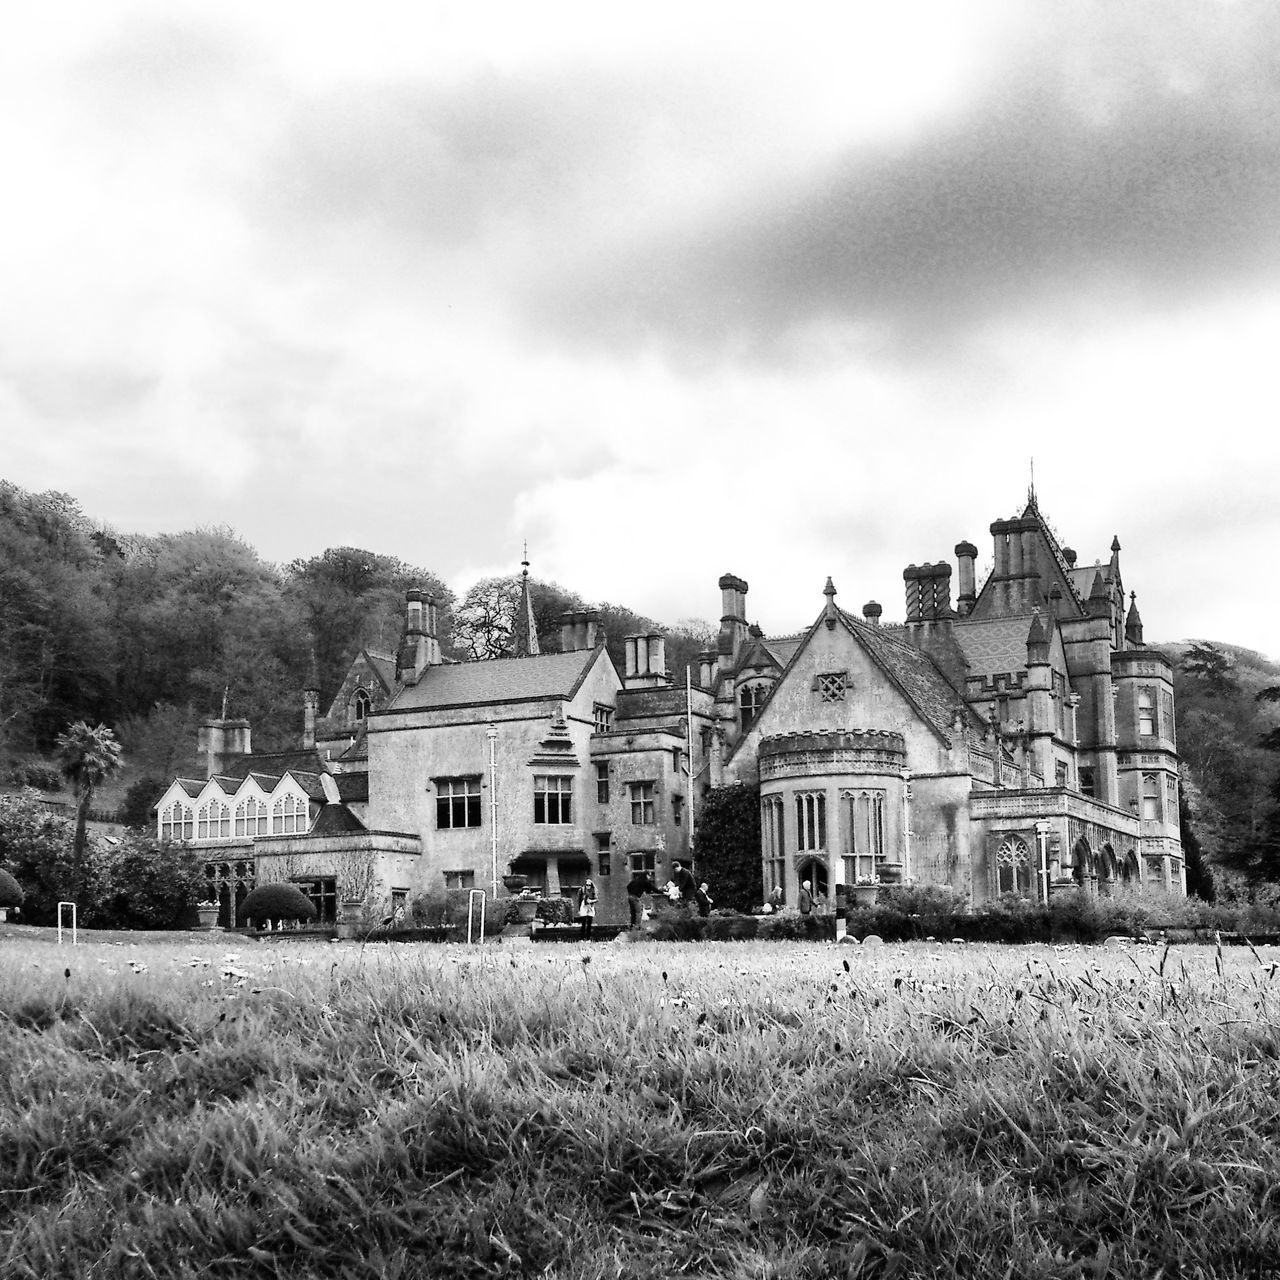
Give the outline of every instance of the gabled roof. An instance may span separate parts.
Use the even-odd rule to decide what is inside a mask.
[[[954,715],[957,708],[962,710],[966,726],[981,733],[980,722],[969,707],[962,692],[958,690],[928,655],[881,627],[871,625],[838,608],[838,615],[937,735],[948,744],[952,744]]]
[[[383,711],[373,714],[429,708],[484,705],[554,698],[570,698],[576,693],[591,666],[599,656],[609,661],[602,648],[555,654],[542,654],[521,658],[496,659],[450,665],[432,665],[425,671],[417,684],[401,688]]]
[[[953,742],[955,711],[960,708],[970,741],[982,734],[982,724],[964,698],[929,656],[887,629],[869,624],[836,607],[835,613],[856,641],[861,643],[873,661],[885,674],[933,732],[949,747]],[[825,608],[804,635],[799,637],[786,667],[761,709],[757,720],[763,717],[809,640],[826,619]],[[731,758],[748,738],[745,734],[732,749]]]
[[[394,655],[387,654],[369,649],[365,649],[361,651],[372,669],[388,692],[394,688],[396,663]]]

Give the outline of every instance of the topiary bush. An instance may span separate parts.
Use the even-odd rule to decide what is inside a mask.
[[[317,914],[314,904],[296,885],[285,883],[275,883],[259,886],[251,891],[241,903],[238,914],[241,919],[252,920],[256,923],[273,920],[314,920]]]
[[[25,894],[20,884],[8,871],[0,867],[0,908],[12,909],[20,907],[25,898]]]

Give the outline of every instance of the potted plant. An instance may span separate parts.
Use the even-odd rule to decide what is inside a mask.
[[[513,872],[509,869],[507,874],[503,875],[502,882],[507,891],[514,895],[520,894],[527,884],[529,878],[525,875]]]
[[[197,903],[196,908],[199,920],[199,929],[204,930],[211,930],[217,927],[219,911],[219,903],[207,900]]]
[[[853,887],[853,898],[858,907],[870,908],[876,904],[879,888],[879,880],[872,876],[858,876]]]

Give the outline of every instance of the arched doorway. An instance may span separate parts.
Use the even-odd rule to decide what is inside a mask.
[[[813,893],[816,898],[826,898],[829,891],[828,870],[824,861],[811,857],[797,862],[797,890],[806,880],[810,881]]]

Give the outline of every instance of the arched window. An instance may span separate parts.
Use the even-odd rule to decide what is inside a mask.
[[[757,684],[743,687],[740,693],[740,703],[742,728],[744,733],[758,716],[767,697],[768,689],[763,685]]]
[[[266,804],[255,796],[250,796],[237,805],[235,820],[235,836],[240,837],[247,837],[251,838],[268,833],[268,812]]]
[[[353,717],[356,722],[363,721],[368,715],[371,709],[371,699],[369,693],[362,688],[358,688],[355,693],[352,701]]]
[[[1025,896],[1029,895],[1031,887],[1031,862],[1030,851],[1025,841],[1015,835],[1002,840],[995,853],[994,886],[995,894],[1014,893]]]
[[[272,808],[272,834],[288,834],[305,833],[309,825],[307,806],[306,801],[292,794],[287,794],[274,801]]]
[[[764,798],[762,802],[762,840],[765,864],[767,889],[770,894],[775,887],[782,886],[785,900],[785,872],[786,860],[784,802],[781,796],[773,795]]]
[[[853,884],[875,880],[878,874],[877,865],[885,856],[885,792],[881,790],[860,790],[842,790],[840,794],[840,809],[845,882]]]
[[[825,794],[821,792],[806,792],[796,794],[797,834],[797,849],[802,850],[820,850],[827,848],[826,831],[826,815]]]
[[[229,806],[216,798],[212,798],[198,808],[196,839],[201,840],[213,840],[229,838],[231,834],[231,811]]]
[[[176,799],[172,804],[162,811],[160,817],[160,840],[165,841],[178,841],[191,840],[193,835],[193,810]]]
[[[1162,817],[1161,810],[1161,785],[1159,773],[1142,773],[1142,804],[1141,815],[1144,820],[1153,821],[1160,821]]]

